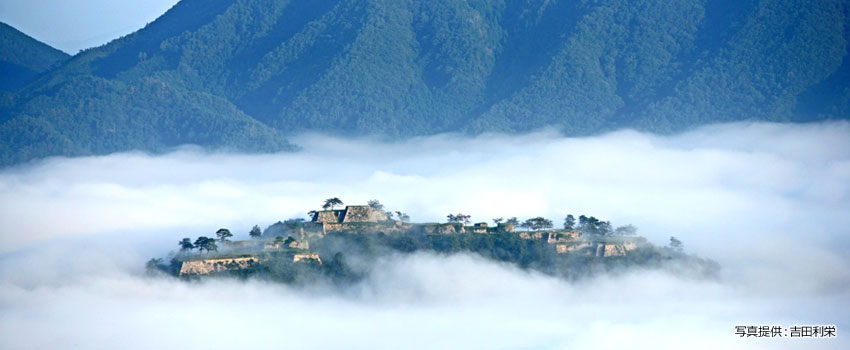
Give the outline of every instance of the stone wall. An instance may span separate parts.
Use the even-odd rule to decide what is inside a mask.
[[[302,254],[294,254],[293,259],[293,263],[296,263],[300,261],[315,261],[319,263],[319,264],[323,264],[318,254],[316,253],[304,253]]]
[[[312,222],[321,223],[352,223],[367,222],[376,223],[388,220],[385,212],[373,210],[368,206],[348,206],[344,209],[340,210],[325,210],[317,212],[312,219]]]
[[[616,256],[620,256],[625,255],[625,250],[621,245],[609,244],[605,244],[604,246],[603,257]]]
[[[519,234],[520,238],[527,239],[532,239],[539,240],[548,238],[548,232],[535,232],[531,231],[533,232],[520,232]]]
[[[589,242],[585,241],[577,241],[572,244],[568,243],[559,243],[555,244],[556,248],[556,253],[560,254],[564,254],[572,252],[576,252],[588,248],[590,248],[594,245]],[[593,249],[594,254],[596,249]]]
[[[323,230],[325,234],[333,232],[358,232],[369,233],[382,232],[386,234],[407,232],[411,227],[411,225],[397,221],[395,222],[390,222],[372,223],[368,222],[336,223],[327,223],[323,224]]]
[[[594,256],[600,257],[604,257],[604,255],[606,244],[596,244],[594,248]]]
[[[317,212],[314,216],[313,222],[326,223],[337,223],[341,221],[341,219],[344,215],[345,211],[343,210],[325,210]]]
[[[545,240],[551,244],[572,242],[580,239],[580,233],[577,231],[527,231],[525,232],[520,232],[519,234],[520,238],[526,239]]]
[[[630,242],[620,244],[600,243],[594,243],[586,241],[579,241],[574,244],[562,243],[556,243],[556,253],[561,254],[580,251],[584,249],[588,249],[585,253],[600,257],[621,256],[625,255],[629,251],[633,250],[637,248],[637,244]]]
[[[385,212],[372,210],[372,208],[368,206],[349,206],[345,208],[345,213],[342,219],[342,223],[367,222],[371,222],[375,223],[388,220],[387,219]]]
[[[258,257],[242,257],[240,258],[223,258],[185,261],[182,263],[179,275],[204,275],[216,272],[234,270],[238,270],[247,268],[254,264],[260,263]]]
[[[630,242],[619,244],[607,244],[601,243],[597,245],[596,256],[606,257],[617,256],[621,256],[625,255],[628,251],[633,250],[637,248],[637,244]]]

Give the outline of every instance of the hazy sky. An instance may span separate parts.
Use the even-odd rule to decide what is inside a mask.
[[[303,152],[259,155],[211,153],[189,148],[159,156],[135,152],[96,157],[54,158],[0,170],[0,348],[260,348],[281,347],[326,349],[421,348],[528,348],[545,349],[590,348],[687,348],[848,349],[850,301],[850,122],[801,124],[738,123],[706,127],[684,134],[665,137],[625,130],[595,137],[565,138],[549,131],[524,135],[430,136],[393,144],[318,136],[296,137]],[[143,276],[144,261],[176,249],[180,238],[211,234],[224,226],[243,239],[253,224],[267,225],[290,217],[302,217],[332,195],[352,205],[376,198],[392,210],[406,211],[414,221],[444,221],[447,213],[464,212],[478,222],[501,216],[545,216],[560,224],[567,213],[594,215],[618,225],[632,223],[655,244],[664,245],[672,234],[684,241],[686,251],[717,260],[722,267],[718,279],[695,278],[680,266],[607,275],[570,282],[467,255],[444,256],[428,254],[388,257],[361,283],[341,292],[318,288],[303,290],[261,281],[209,280],[198,284]],[[734,336],[734,325],[806,325],[837,324],[838,339],[742,339]]]
[[[83,49],[101,45],[121,36],[134,32],[161,15],[179,0],[8,0],[1,0],[0,5],[0,20],[37,39],[70,54],[74,54]]]

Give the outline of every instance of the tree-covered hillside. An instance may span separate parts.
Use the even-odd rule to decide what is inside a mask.
[[[279,150],[287,147],[281,136],[307,130],[342,135],[373,135],[403,137],[451,131],[480,132],[521,132],[552,125],[573,136],[626,127],[658,132],[676,131],[707,123],[738,120],[801,121],[850,117],[848,42],[850,35],[850,2],[843,0],[792,1],[788,0],[620,0],[592,1],[506,0],[394,1],[372,0],[184,0],[146,28],[98,48],[87,50],[5,101],[1,126],[3,165],[52,154],[92,154],[137,148],[152,149],[183,143],[230,147],[242,150]]]
[[[0,22],[0,78],[0,91],[14,91],[32,81],[40,74],[57,65],[71,56],[34,39],[4,23]]]

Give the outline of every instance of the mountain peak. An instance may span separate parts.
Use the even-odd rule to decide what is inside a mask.
[[[4,23],[0,22],[0,77],[0,90],[13,91],[34,80],[38,75],[68,59],[69,55],[31,37]]]
[[[98,48],[87,50],[17,95],[9,114],[19,123],[2,126],[7,136],[33,144],[18,128],[47,130],[73,145],[87,144],[66,154],[115,151],[133,147],[147,149],[182,143],[221,145],[221,139],[246,132],[222,127],[215,120],[240,120],[271,135],[313,131],[344,135],[376,135],[393,138],[453,131],[478,132],[523,132],[551,125],[570,135],[590,134],[625,127],[669,133],[708,123],[746,119],[781,121],[850,117],[850,90],[839,72],[848,59],[848,4],[825,0],[801,4],[791,1],[683,1],[537,2],[513,0],[498,2],[457,1],[423,2],[352,0],[318,0],[214,1],[184,0],[145,28]],[[104,126],[119,123],[131,138],[135,132],[170,135],[132,144],[106,143]],[[162,120],[165,125],[185,125],[197,133],[147,130],[146,121]],[[78,129],[81,117],[96,126],[91,131],[70,133],[65,128]],[[187,116],[204,114],[204,124]],[[270,143],[253,139],[253,145]]]

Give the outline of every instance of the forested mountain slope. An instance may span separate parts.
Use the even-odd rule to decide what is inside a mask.
[[[626,127],[658,132],[672,132],[708,123],[739,120],[797,121],[850,118],[850,96],[848,51],[850,2],[829,0],[798,1],[736,0],[483,1],[275,0],[184,0],[144,29],[100,47],[87,50],[20,91],[4,105],[1,129],[3,165],[53,154],[97,154],[136,148],[156,150],[183,143],[250,151],[289,149],[282,135],[308,131],[345,135],[377,135],[393,138],[453,131],[478,132],[521,132],[552,125],[573,136]]]
[[[14,91],[32,81],[40,74],[55,66],[70,57],[69,55],[22,33],[14,28],[0,21],[0,79],[0,91]]]

